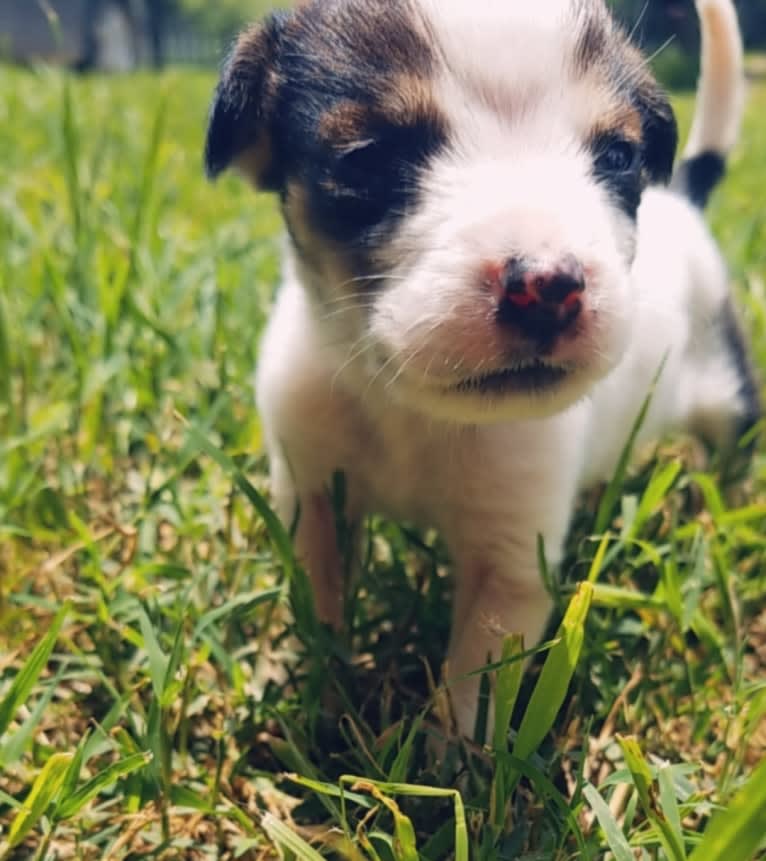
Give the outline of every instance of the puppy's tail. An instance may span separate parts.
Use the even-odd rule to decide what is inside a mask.
[[[744,110],[745,94],[744,51],[737,15],[733,0],[696,0],[702,31],[702,47],[701,70],[694,121],[683,159],[677,169],[673,181],[673,187],[700,208],[704,208],[712,192],[725,174],[726,157],[737,142]]]

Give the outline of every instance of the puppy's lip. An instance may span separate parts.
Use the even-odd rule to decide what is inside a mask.
[[[449,388],[450,393],[473,395],[496,395],[538,392],[554,388],[563,382],[574,371],[571,366],[546,362],[540,359],[529,359],[504,368],[466,378]]]

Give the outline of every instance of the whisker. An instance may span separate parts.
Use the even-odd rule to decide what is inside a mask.
[[[370,333],[366,333],[355,341],[349,349],[349,354],[347,358],[336,371],[332,378],[331,384],[331,388],[334,388],[343,372],[350,367],[353,363],[367,352],[373,344],[373,340]]]
[[[677,35],[673,34],[652,54],[647,58],[646,62],[646,66],[648,66],[668,48],[672,44],[676,41],[676,36]]]
[[[629,39],[633,41],[639,28],[643,22],[649,7],[650,0],[646,0],[646,1],[641,11],[638,16],[636,21],[629,35]]]

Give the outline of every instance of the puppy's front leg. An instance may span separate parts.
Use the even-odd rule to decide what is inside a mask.
[[[533,648],[542,637],[552,606],[539,570],[538,537],[543,539],[547,562],[553,566],[559,565],[577,491],[581,469],[587,415],[584,407],[544,422],[507,431],[505,448],[494,444],[493,436],[481,438],[465,488],[464,500],[455,511],[448,538],[456,572],[456,593],[447,671],[453,708],[460,733],[473,736],[480,677],[464,678],[500,657],[504,638],[510,634],[522,634],[526,648]],[[525,452],[524,457],[508,456],[508,452]]]
[[[517,553],[501,563],[494,559],[477,557],[465,560],[458,568],[453,627],[448,655],[448,684],[458,730],[461,734],[471,737],[474,731],[480,682],[480,676],[464,677],[500,657],[504,637],[511,633],[523,634],[526,649],[533,647],[542,637],[552,604],[539,575],[535,549],[530,548],[522,553]]]
[[[328,489],[297,492],[287,466],[282,457],[272,457],[272,491],[278,513],[287,528],[291,528],[297,515],[295,546],[298,561],[304,566],[313,590],[317,616],[320,622],[330,625],[337,630],[343,625],[343,561],[338,542],[335,514]]]

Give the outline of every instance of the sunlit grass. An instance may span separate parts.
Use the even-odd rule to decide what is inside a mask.
[[[590,580],[522,683],[518,671],[519,642],[509,639],[494,724],[511,730],[470,746],[447,743],[432,716],[444,703],[434,689],[448,629],[449,570],[440,545],[389,523],[374,521],[349,637],[334,639],[314,621],[305,578],[296,570],[283,532],[265,515],[266,471],[251,385],[260,333],[278,277],[279,221],[276,206],[231,177],[212,187],[201,176],[201,147],[212,75],[190,73],[69,81],[56,74],[0,71],[0,696],[0,858],[261,858],[331,856],[352,859],[593,859],[666,858],[749,861],[766,818],[762,776],[732,806],[735,824],[715,823],[708,844],[697,845],[714,811],[730,806],[766,749],[766,537],[766,471],[760,452],[746,481],[725,489],[687,442],[671,442],[615,490],[608,509],[592,497],[581,504],[561,577],[553,581],[562,615],[580,579]],[[712,220],[729,258],[759,367],[766,368],[766,86],[754,87],[743,144],[713,205]],[[604,511],[605,534],[593,534],[599,510]]]

